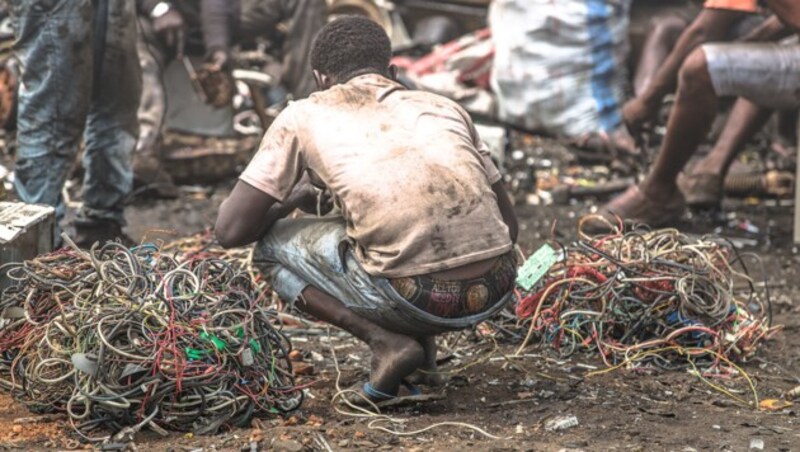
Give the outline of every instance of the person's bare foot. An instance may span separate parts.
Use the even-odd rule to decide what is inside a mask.
[[[693,207],[706,208],[719,206],[723,198],[723,191],[724,177],[721,171],[714,172],[694,171],[691,173],[682,173],[678,179],[678,185],[685,198],[687,204]]]
[[[402,380],[411,374],[425,363],[425,351],[420,343],[410,337],[388,332],[384,332],[375,336],[369,343],[372,355],[370,378],[370,385],[379,392],[390,395],[396,395]]]
[[[617,224],[618,219],[647,224],[653,227],[659,227],[673,223],[681,217],[685,209],[685,202],[682,195],[677,189],[663,192],[666,196],[655,199],[649,193],[648,187],[644,184],[640,186],[633,186],[600,209],[598,215],[605,218],[605,222],[594,219],[590,219],[584,222],[583,226],[588,233],[607,229],[608,224]]]
[[[443,375],[438,372],[437,357],[437,346],[435,336],[430,336],[418,339],[425,352],[425,359],[423,365],[405,379],[410,383],[416,385],[423,385],[431,387],[437,387],[441,386],[445,383],[446,379]]]

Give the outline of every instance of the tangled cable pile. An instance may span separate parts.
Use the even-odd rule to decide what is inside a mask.
[[[108,439],[107,430],[133,433],[146,426],[157,431],[170,430],[212,433],[224,426],[247,426],[253,416],[282,413],[296,409],[302,402],[302,391],[295,386],[290,359],[291,345],[287,337],[273,327],[276,312],[268,310],[264,292],[241,266],[213,257],[165,251],[151,244],[129,249],[114,243],[87,252],[69,247],[24,263],[5,266],[14,285],[2,292],[0,328],[0,363],[3,381],[20,401],[34,412],[66,412],[74,429],[85,439],[95,441]]]
[[[690,368],[700,376],[728,376],[737,373],[735,363],[752,355],[760,342],[772,333],[769,297],[758,296],[742,259],[732,246],[721,240],[691,238],[674,230],[651,230],[637,229],[624,233],[617,230],[613,235],[591,236],[581,233],[579,241],[561,249],[561,258],[530,291],[522,295],[516,311],[521,322],[529,322],[528,334],[517,355],[535,336],[565,357],[581,350],[598,353],[608,368],[654,366],[669,369]]]

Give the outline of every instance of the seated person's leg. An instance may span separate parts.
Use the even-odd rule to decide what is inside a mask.
[[[651,29],[646,38],[634,78],[634,92],[636,96],[642,95],[650,84],[661,66],[669,55],[683,31],[689,25],[683,18],[676,16],[659,17],[652,20]]]
[[[759,131],[769,119],[773,111],[767,108],[761,107],[745,99],[741,98],[736,102],[721,134],[708,156],[701,160],[692,169],[691,174],[685,174],[681,181],[681,189],[689,205],[701,207],[710,207],[718,205],[723,197],[723,186],[725,178],[732,163],[745,144]]]
[[[684,209],[683,199],[676,185],[677,176],[708,132],[716,115],[717,101],[708,72],[706,58],[702,50],[698,49],[689,56],[681,71],[677,99],[669,119],[666,137],[650,173],[639,187],[633,187],[623,194],[609,203],[603,210],[607,216],[617,215],[625,219],[641,221],[656,226],[673,221],[681,215]]]
[[[800,92],[800,45],[754,44],[709,44],[696,51],[688,58],[681,71],[681,79],[675,106],[669,120],[667,134],[660,152],[650,174],[638,189],[633,188],[606,206],[607,212],[613,212],[627,219],[636,219],[656,225],[671,221],[679,214],[682,197],[676,190],[676,178],[706,135],[716,114],[717,96],[738,96],[743,97],[760,106],[774,108],[791,108],[800,105],[800,98],[796,93]]]
[[[691,53],[696,51],[697,47],[707,42],[724,41],[731,28],[745,13],[720,9],[704,9],[684,32],[680,36],[670,54],[659,68],[644,91],[625,105],[622,110],[623,119],[628,128],[635,134],[639,133],[644,125],[649,124],[655,119],[661,107],[663,98],[674,90],[680,78],[680,71]]]

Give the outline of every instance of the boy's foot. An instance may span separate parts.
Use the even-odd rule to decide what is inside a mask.
[[[349,388],[342,396],[347,402],[353,405],[360,406],[369,406],[373,404],[379,407],[383,406],[387,402],[395,402],[399,399],[414,399],[422,395],[420,390],[412,384],[404,380],[401,383],[402,387],[406,389],[407,393],[401,395],[401,387],[394,393],[385,393],[374,388],[371,383],[359,383]]]
[[[422,368],[416,371],[407,377],[406,380],[413,385],[421,385],[431,387],[442,387],[447,381],[446,377],[435,369],[434,370]]]
[[[424,364],[425,358],[425,352],[421,344],[410,337],[388,332],[383,332],[373,339],[369,345],[372,352],[372,358],[369,384],[375,391],[393,396],[397,395],[402,380]]]
[[[410,383],[416,385],[422,385],[430,387],[438,387],[443,385],[446,381],[445,376],[438,371],[437,356],[437,346],[435,336],[429,336],[418,340],[425,352],[425,360],[423,365],[405,379]]]

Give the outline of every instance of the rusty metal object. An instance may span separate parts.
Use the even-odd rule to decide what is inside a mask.
[[[16,123],[18,78],[13,66],[5,62],[0,65],[0,126],[8,130],[13,129]]]
[[[733,197],[764,196],[769,196],[782,198],[791,196],[794,191],[795,176],[790,172],[774,170],[771,170],[764,173],[746,174],[735,174],[727,176],[724,183],[724,191],[726,195]]]
[[[260,137],[228,138],[205,138],[171,132],[167,132],[164,139],[163,150],[163,167],[173,178],[176,182],[195,185],[214,183],[238,175],[247,164],[251,158],[260,141]]]
[[[222,108],[230,105],[236,92],[235,82],[232,74],[227,71],[212,71],[206,68],[200,70],[196,70],[189,57],[183,57],[183,63],[195,91],[201,100],[205,103],[217,108]]]
[[[234,79],[230,73],[226,71],[212,71],[205,69],[201,69],[197,74],[197,79],[205,94],[207,103],[216,108],[222,108],[230,105],[235,94],[236,90]]]

